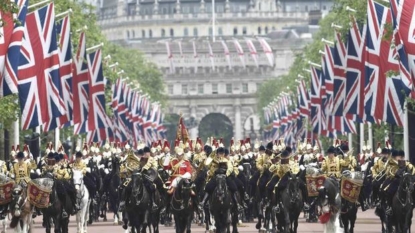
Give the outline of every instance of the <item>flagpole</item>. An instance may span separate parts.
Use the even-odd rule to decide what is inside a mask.
[[[353,140],[352,133],[348,133],[348,142],[349,148],[352,148],[353,146]]]
[[[405,160],[409,160],[409,133],[408,116],[408,111],[407,102],[405,99],[404,108],[404,120],[403,124],[404,134],[403,138],[404,140],[404,144]]]
[[[13,139],[14,144],[13,144],[14,146],[19,145],[20,132],[19,129],[19,117],[17,120],[13,122],[13,129],[14,141]]]
[[[57,128],[54,130],[55,138],[54,143],[55,147],[55,151],[57,151],[59,146],[58,144],[60,140],[60,130],[61,129]]]
[[[362,150],[362,148],[364,144],[365,138],[364,123],[360,123],[360,153],[364,152]]]
[[[215,0],[212,0],[212,41],[215,42]]]
[[[370,148],[374,149],[373,148],[373,135],[372,124],[370,123],[368,123],[368,137]]]

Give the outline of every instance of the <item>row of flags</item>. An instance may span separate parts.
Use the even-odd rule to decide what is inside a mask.
[[[239,58],[240,62],[239,66],[246,67],[245,54],[243,48],[240,43],[238,39],[234,38],[234,39],[227,41],[223,40],[223,39],[219,41],[223,49],[223,55],[227,63],[229,69],[232,69],[233,65],[231,61],[231,53],[228,46],[228,42],[231,42],[235,48],[235,51]],[[261,47],[263,52],[267,59],[269,66],[274,67],[275,65],[275,60],[273,52],[271,47],[267,42],[266,38],[260,37],[255,37]],[[249,51],[249,54],[254,62],[256,67],[259,67],[259,55],[252,38],[245,38],[244,40]],[[168,41],[164,41],[166,48],[168,61],[169,61],[170,69],[173,73],[175,65],[173,58],[175,56],[172,51],[172,44],[170,40],[166,40]],[[197,51],[196,40],[191,41],[195,72],[197,72],[197,68],[199,63],[199,55]],[[209,41],[207,41],[208,51],[208,56],[210,60],[212,70],[215,70],[215,66],[214,55],[212,48],[212,43]],[[178,40],[174,42],[176,42],[178,47],[179,54],[177,54],[181,59],[183,56],[182,41]]]
[[[81,31],[77,45],[76,53],[72,55],[71,28],[70,18],[67,13],[62,19],[56,19],[54,3],[50,3],[31,12],[27,12],[28,6],[28,0],[15,0],[20,9],[16,16],[0,12],[0,18],[6,22],[0,29],[2,35],[0,39],[0,94],[4,96],[18,94],[21,111],[21,124],[23,130],[41,126],[44,132],[65,127],[74,126],[74,134],[87,133],[87,142],[102,142],[107,141],[124,142],[138,139],[149,144],[154,140],[163,139],[165,130],[162,124],[162,116],[160,107],[156,104],[150,102],[148,97],[136,91],[128,89],[128,85],[119,78],[113,86],[114,93],[112,103],[113,117],[107,114],[105,95],[105,88],[111,84],[104,76],[103,69],[103,57],[100,45],[86,49],[86,33]],[[20,23],[13,23],[14,16],[18,19]],[[154,131],[145,135],[145,131],[150,129]],[[138,129],[142,131],[131,132],[131,129]],[[131,127],[128,122],[133,123],[135,128]],[[142,106],[147,109],[141,111]]]
[[[274,139],[282,136],[290,143],[295,143],[296,139],[303,138],[309,133],[334,138],[341,134],[356,133],[355,123],[365,123],[380,124],[384,122],[394,125],[404,126],[404,108],[405,98],[409,96],[414,98],[415,64],[414,36],[415,18],[414,12],[415,0],[391,0],[391,8],[387,7],[372,0],[367,1],[367,25],[360,26],[351,15],[351,26],[345,42],[342,41],[342,35],[335,29],[335,42],[325,41],[324,51],[319,51],[322,55],[320,64],[310,63],[310,86],[308,90],[304,80],[300,80],[295,101],[289,93],[282,93],[280,97],[264,108],[264,113],[266,126],[265,135],[268,139]],[[394,31],[388,38],[387,25],[393,25]],[[305,124],[312,125],[309,131],[304,128]]]

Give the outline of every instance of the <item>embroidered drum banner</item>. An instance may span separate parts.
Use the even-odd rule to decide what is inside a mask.
[[[343,178],[341,181],[341,197],[348,201],[352,203],[355,203],[357,200],[359,196],[363,182],[359,180],[354,180],[346,178]]]
[[[318,191],[319,187],[323,186],[326,176],[325,175],[321,175],[319,176],[306,176],[307,189],[309,198],[310,197],[313,197],[318,196]]]
[[[50,189],[44,188],[39,185],[35,184],[34,182],[30,181],[28,184],[28,192],[29,202],[38,208],[47,208],[49,204],[49,197],[52,190]]]
[[[6,183],[0,184],[0,205],[4,205],[10,203],[12,199],[12,194],[13,188],[15,184],[14,180]]]

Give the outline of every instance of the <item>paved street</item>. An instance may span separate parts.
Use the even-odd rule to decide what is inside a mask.
[[[380,233],[380,223],[378,217],[374,215],[374,209],[363,212],[358,212],[358,217],[355,228],[355,233]],[[112,214],[108,214],[109,218],[107,222],[102,222],[94,223],[88,227],[88,232],[93,233],[105,233],[124,232],[121,226],[113,225]],[[306,223],[301,215],[298,232],[311,233],[322,233],[322,225],[319,223]],[[244,223],[242,227],[239,228],[239,232],[257,232],[254,223]],[[45,232],[41,225],[40,218],[35,219],[34,231],[31,233],[38,233]],[[69,233],[75,233],[76,231],[75,221],[73,217],[71,218]],[[174,228],[161,226],[160,231],[161,233],[174,232]],[[193,224],[192,232],[204,232],[204,228]],[[413,224],[411,230],[415,232],[415,227]]]

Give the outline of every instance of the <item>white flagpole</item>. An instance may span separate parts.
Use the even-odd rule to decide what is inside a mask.
[[[368,137],[369,143],[368,143],[373,150],[373,135],[372,124],[370,123],[368,123]]]
[[[403,136],[404,144],[405,160],[409,160],[409,133],[408,118],[408,114],[407,101],[405,101],[404,106],[404,120],[403,124],[404,134]]]
[[[59,146],[58,144],[60,140],[60,130],[61,129],[57,128],[54,130],[55,136],[54,144],[55,146],[55,151],[57,151]]]
[[[364,123],[360,123],[360,153],[362,153],[362,148],[364,144],[365,138]]]
[[[19,117],[17,120],[13,122],[13,133],[14,131],[13,135],[14,135],[13,145],[19,145],[20,132],[19,129],[20,129],[19,126]]]
[[[353,140],[352,133],[348,133],[348,140],[349,148],[352,148],[353,142]]]

